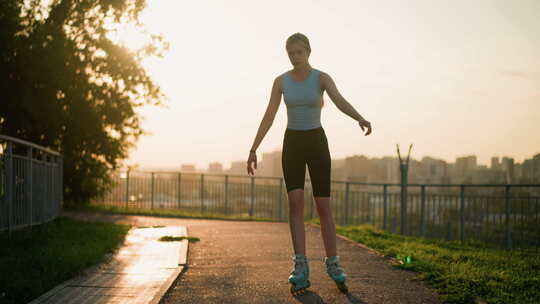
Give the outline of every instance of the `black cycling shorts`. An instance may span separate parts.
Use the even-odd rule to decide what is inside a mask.
[[[318,197],[330,197],[331,160],[326,136],[323,127],[318,128],[307,130],[300,130],[286,129],[283,142],[282,157],[282,166],[287,192],[296,189],[304,189],[306,165],[307,163],[313,191],[313,196]]]

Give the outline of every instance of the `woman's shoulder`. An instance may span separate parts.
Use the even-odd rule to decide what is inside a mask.
[[[282,73],[275,77],[274,82],[276,84],[281,88],[283,84],[283,82],[288,76],[290,72],[290,70],[289,70]]]
[[[273,80],[273,85],[278,87],[277,88],[281,91],[282,91],[283,85],[283,80],[286,76],[288,72],[287,70],[286,72],[282,73],[275,77],[274,82]]]
[[[328,77],[330,77],[329,74],[323,71],[318,69],[313,69],[316,70],[318,72],[321,78]]]
[[[286,71],[282,73],[277,76],[276,79],[283,79],[289,72],[290,71]]]

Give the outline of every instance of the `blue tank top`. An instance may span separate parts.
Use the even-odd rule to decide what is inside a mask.
[[[287,128],[297,130],[304,130],[313,129],[321,127],[320,117],[321,115],[321,102],[319,77],[320,71],[312,69],[307,79],[303,81],[294,81],[287,71],[282,78],[282,88],[284,97],[284,101],[287,107],[287,115],[288,119]]]

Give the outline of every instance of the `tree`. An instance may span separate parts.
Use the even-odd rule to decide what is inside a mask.
[[[64,157],[64,199],[69,202],[84,203],[103,194],[111,184],[110,172],[121,166],[129,151],[144,132],[140,125],[140,118],[134,109],[146,105],[161,105],[164,97],[159,87],[152,80],[141,65],[141,60],[147,56],[161,56],[168,46],[160,36],[148,34],[149,42],[140,50],[131,50],[110,40],[107,34],[119,25],[128,23],[141,28],[139,14],[146,6],[145,0],[57,0],[49,1],[33,0],[27,1],[3,0],[0,6],[0,37],[4,43],[0,48],[0,133],[31,141],[61,152]]]

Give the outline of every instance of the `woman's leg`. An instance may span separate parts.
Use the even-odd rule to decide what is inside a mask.
[[[295,189],[288,192],[289,208],[289,222],[292,240],[295,254],[299,254],[306,255],[305,229],[304,224],[304,189]]]
[[[329,150],[327,138],[322,127],[313,137],[312,147],[307,158],[307,163],[312,183],[313,194],[315,201],[321,224],[321,230],[326,251],[328,257],[337,255],[336,244],[336,237],[335,226],[330,206],[331,186],[331,158]]]
[[[319,215],[321,226],[321,231],[323,239],[326,252],[326,256],[337,256],[336,241],[336,236],[335,225],[332,214],[332,211],[330,207],[330,197],[314,197],[316,204],[317,211]]]
[[[289,222],[294,251],[295,254],[306,255],[305,234],[304,220],[303,216],[304,208],[304,189],[306,164],[304,148],[304,132],[292,131],[287,129],[284,138],[282,154],[282,166],[284,178],[288,195],[289,207]]]

